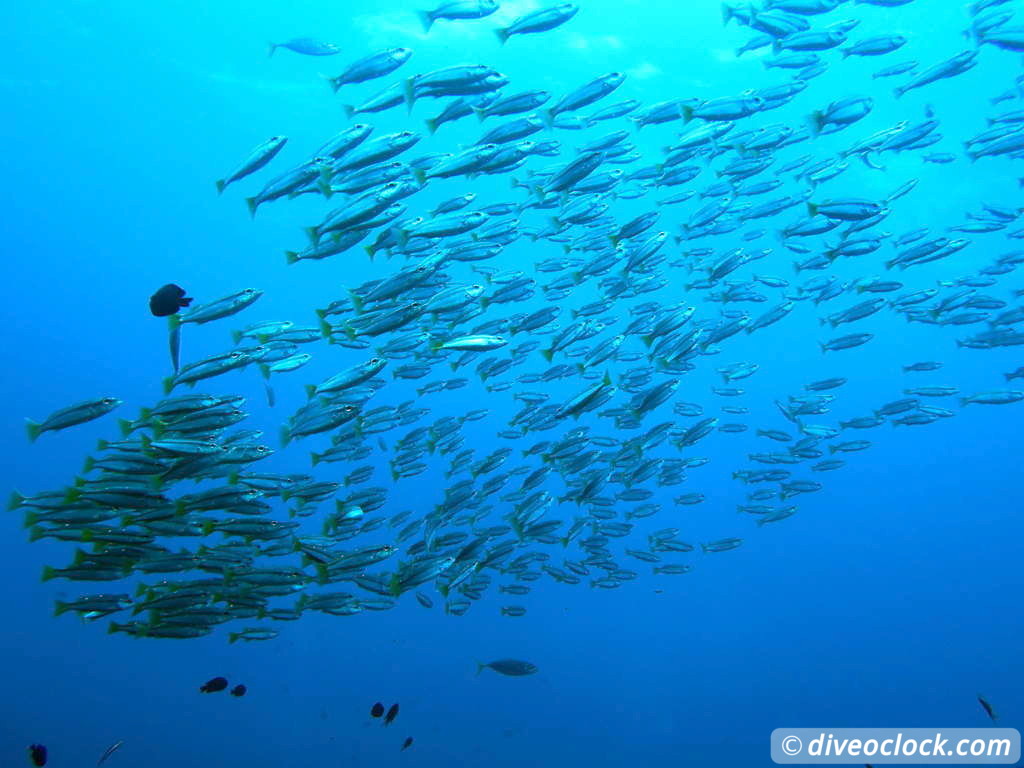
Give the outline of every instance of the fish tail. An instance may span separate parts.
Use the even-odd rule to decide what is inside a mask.
[[[320,76],[330,84],[332,91],[336,93],[340,88],[342,86],[341,77],[332,77],[325,75],[321,74]]]
[[[411,112],[415,99],[415,87],[414,78],[409,78],[403,83],[404,95],[404,99],[409,112]]]
[[[824,116],[821,110],[814,110],[808,118],[808,127],[812,138],[816,138],[820,135],[822,127],[824,123]]]
[[[289,265],[293,264],[299,261],[299,256],[298,252],[286,250],[284,253],[286,257],[286,263]]]
[[[433,15],[428,11],[416,11],[417,15],[427,34],[430,30],[434,21]]]
[[[694,115],[694,111],[693,107],[684,105],[682,109],[684,123],[688,123],[692,120]]]
[[[173,389],[175,385],[174,377],[165,377],[162,382],[163,386],[163,391],[165,395],[170,393]]]
[[[477,666],[477,671],[476,673],[478,676],[487,665],[478,661],[476,662]]]
[[[486,108],[476,107],[472,107],[472,109],[478,119],[479,123],[485,121],[489,115]]]
[[[259,203],[256,197],[247,197],[245,201],[249,210],[251,217],[255,217],[256,213]]]
[[[900,99],[904,95],[905,91],[902,87],[896,87],[893,92],[895,98]]]
[[[223,192],[227,185],[227,182],[223,179],[219,179],[215,182],[219,195]]]
[[[343,104],[343,109],[348,119],[352,119],[356,112],[357,108],[353,105]]]
[[[278,45],[272,42],[268,42],[268,58],[273,56],[275,52]]]
[[[547,109],[545,110],[541,110],[540,115],[546,127],[550,130],[553,126],[554,121],[557,115],[554,109]]]
[[[35,442],[43,430],[41,424],[28,419],[26,419],[26,431],[30,442]]]
[[[424,121],[431,135],[436,133],[438,126],[438,122],[436,118],[429,118]],[[421,169],[415,169],[418,171]]]
[[[12,491],[7,507],[8,512],[20,507],[26,499],[23,495],[16,491]]]
[[[504,45],[511,35],[511,33],[508,28],[499,28],[494,31],[499,40],[502,45]]]
[[[56,570],[54,567],[46,565],[48,566],[44,566],[41,580],[45,582],[51,580],[56,577]]]

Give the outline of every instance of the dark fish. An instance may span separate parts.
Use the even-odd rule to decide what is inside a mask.
[[[477,662],[478,669],[477,675],[485,668],[490,668],[502,675],[511,676],[524,676],[536,673],[538,669],[535,665],[527,661],[511,659],[502,659],[486,663]]]
[[[410,747],[413,743],[413,737],[407,737],[403,743],[401,750],[402,751]]]
[[[163,317],[175,314],[183,307],[188,307],[194,299],[185,296],[186,291],[174,283],[165,285],[152,295],[149,301],[150,310],[154,316]]]
[[[370,711],[371,717],[378,718],[383,715],[385,710],[384,706],[381,702],[377,702],[372,706]]]
[[[998,719],[998,715],[994,711],[990,704],[980,693],[977,697],[978,701],[983,708],[990,719],[994,722]]]
[[[46,765],[47,761],[47,749],[44,745],[34,744],[28,747],[29,757],[31,764],[40,768]]]
[[[215,677],[208,681],[199,688],[200,692],[211,693],[221,691],[227,687],[228,683],[227,679],[223,677]]]
[[[118,749],[122,746],[124,740],[120,740],[110,745],[100,758],[97,763],[97,767],[101,765]]]
[[[245,695],[247,691],[247,687],[243,684],[240,684],[231,689],[230,694],[235,697],[241,697]]]
[[[399,704],[395,702],[388,710],[384,718],[384,725],[386,726],[393,722],[397,715],[399,711]]]

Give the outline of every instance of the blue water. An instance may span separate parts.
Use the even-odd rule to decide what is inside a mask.
[[[1011,728],[1024,718],[1021,654],[1020,405],[959,407],[954,398],[934,401],[957,414],[926,426],[844,431],[841,439],[870,439],[874,445],[831,474],[785,467],[825,488],[793,499],[799,514],[763,528],[734,509],[753,488],[731,479],[752,452],[774,450],[755,428],[791,429],[772,404],[819,378],[848,377],[821,425],[868,414],[912,386],[955,385],[964,394],[1008,387],[1002,376],[1022,364],[1019,348],[967,349],[954,342],[986,328],[910,324],[890,309],[832,332],[816,319],[874,295],[849,293],[816,307],[808,300],[771,328],[732,337],[681,380],[673,401],[699,402],[708,414],[750,425],[746,434],[714,433],[684,454],[711,458],[680,486],[653,489],[664,508],[610,548],[641,577],[610,591],[542,579],[525,598],[497,593],[502,574],[463,617],[444,615],[441,595],[427,611],[406,593],[394,609],[341,618],[308,612],[269,642],[227,644],[225,629],[195,640],[136,639],[53,611],[53,601],[126,586],[38,580],[43,564],[66,565],[75,545],[47,539],[28,545],[20,511],[3,515],[0,764],[17,766],[30,742],[49,746],[51,766],[88,766],[120,738],[110,766],[451,765],[769,765],[769,732],[779,726],[983,726],[990,723],[974,697],[982,692]],[[510,78],[506,92],[543,88],[558,96],[607,71],[625,72],[626,83],[585,115],[613,101],[728,96],[785,82],[792,74],[733,51],[756,33],[733,22],[723,28],[719,4],[588,0],[576,18],[556,31],[498,43],[491,30],[537,5],[510,1],[491,19],[438,24],[424,36],[409,1],[149,3],[76,1],[19,6],[0,31],[4,182],[0,187],[7,276],[0,314],[6,374],[0,381],[4,486],[29,494],[70,484],[99,438],[117,438],[114,415],[27,443],[22,423],[79,400],[110,395],[123,399],[121,418],[157,401],[168,369],[166,325],[146,312],[148,295],[173,280],[203,303],[249,286],[266,294],[239,316],[185,330],[182,355],[188,362],[229,348],[229,330],[263,319],[314,323],[314,309],[406,264],[402,257],[367,259],[360,248],[325,260],[286,266],[282,251],[306,245],[302,230],[332,206],[314,196],[267,204],[252,221],[241,202],[346,125],[340,103],[360,103],[397,79],[456,63],[486,63]],[[993,106],[989,99],[1013,87],[1020,56],[985,45],[973,70],[894,99],[891,89],[909,78],[871,79],[884,66],[916,58],[923,68],[971,47],[962,3],[918,0],[897,9],[847,3],[813,24],[859,18],[851,39],[898,32],[910,39],[896,54],[861,60],[824,52],[830,67],[788,106],[743,120],[737,130],[774,122],[800,126],[809,112],[848,95],[873,96],[872,114],[841,132],[780,150],[778,164],[807,152],[822,160],[880,129],[934,112],[944,139],[932,148],[882,156],[880,171],[851,156],[849,169],[811,196],[882,199],[911,178],[920,182],[874,230],[901,233],[927,225],[935,238],[986,202],[1017,210],[1020,168],[1006,156],[968,162],[962,142],[986,128],[985,117],[1020,107],[1020,99]],[[973,274],[1016,246],[1006,233],[966,234],[972,245],[946,260],[900,272],[883,268],[894,247],[797,275],[774,232],[802,214],[798,207],[726,235],[668,244],[664,290],[638,299],[692,303],[706,320],[724,308],[683,287],[696,276],[667,264],[689,247],[734,248],[742,231],[769,230],[747,249],[773,248],[772,255],[730,277],[779,274],[795,285],[818,276],[900,279],[908,291]],[[469,366],[452,375],[443,364],[420,382],[389,381],[374,403],[397,405],[429,380],[465,375],[469,387],[417,399],[436,418],[488,407],[489,417],[463,428],[477,460],[506,443],[517,449],[504,470],[525,462],[517,451],[561,435],[572,423],[509,443],[494,436],[519,408],[514,392],[541,388],[558,403],[586,386],[582,381],[530,384],[488,393]],[[310,451],[329,444],[323,435],[279,448],[278,425],[306,399],[301,389],[363,359],[364,352],[318,343],[310,366],[275,380],[278,405],[269,409],[255,371],[232,372],[196,390],[246,395],[249,420],[279,452],[257,471],[308,472]],[[621,555],[624,546],[645,547],[647,532],[670,525],[693,543],[735,535],[745,540],[737,551],[667,557],[696,566],[685,576],[652,576],[648,565]],[[527,199],[500,176],[436,181],[406,202],[413,216],[470,190],[485,204]],[[412,60],[391,77],[331,92],[319,74],[337,75],[348,62],[394,44],[415,49]],[[443,496],[448,458],[434,456],[427,473],[392,485],[383,515],[428,512]],[[271,134],[290,139],[270,168],[216,195],[214,183]],[[523,238],[485,265],[531,273],[534,262],[563,254],[558,243]],[[403,107],[360,118],[381,133],[422,126],[444,103],[424,98],[408,117]],[[457,149],[483,132],[473,117],[426,136],[408,156]],[[266,43],[305,35],[337,43],[338,57],[266,56]],[[711,394],[718,366],[742,360],[761,364],[734,402]],[[645,128],[632,136],[647,165],[683,128],[679,122]],[[528,678],[476,675],[476,662],[507,657],[529,660],[540,670]],[[869,345],[822,356],[817,342],[847,332],[873,332]],[[582,132],[554,131],[565,152],[627,124],[619,119]],[[218,674],[249,687],[246,698],[199,694],[196,687]],[[610,205],[620,224],[684,187]],[[663,210],[657,228],[674,234],[699,205],[699,198]],[[981,291],[1017,305],[1024,284],[1012,271]],[[385,729],[368,715],[374,701],[402,704],[396,723]],[[541,290],[526,305],[494,305],[474,323],[546,305]],[[593,279],[559,304],[578,307],[600,295]],[[592,414],[579,421],[597,434],[633,437]],[[644,429],[670,419],[689,426],[667,403],[643,420]],[[921,360],[943,361],[939,372],[903,374],[900,366]],[[375,448],[373,485],[385,484],[387,455]],[[505,378],[545,369],[536,351]],[[340,479],[352,466],[318,466],[318,479]],[[704,504],[676,507],[673,496],[701,491]],[[527,211],[521,226],[544,227],[549,212]],[[568,524],[578,512],[570,502],[547,514]],[[733,306],[757,315],[781,297],[765,288],[768,304]],[[926,164],[922,154],[955,153],[951,165]],[[496,498],[488,524],[499,524],[509,505]],[[708,169],[686,187],[700,190],[716,180]],[[788,173],[778,195],[806,189]],[[501,616],[500,606],[526,605],[523,618]],[[629,324],[628,300],[606,312]],[[562,548],[531,544],[559,565]],[[727,417],[719,408],[740,403],[751,413]],[[481,279],[458,264],[452,279]],[[613,374],[646,363],[612,364]],[[367,538],[386,544],[388,527]],[[657,455],[680,456],[667,442]],[[559,161],[533,157],[534,169]]]

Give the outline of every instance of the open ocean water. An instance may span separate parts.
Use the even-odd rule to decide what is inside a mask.
[[[5,268],[2,486],[18,493],[2,522],[0,766],[21,765],[30,744],[44,745],[53,768],[91,766],[116,742],[105,766],[770,766],[769,735],[776,727],[1018,727],[1024,717],[1020,545],[1024,311],[1022,194],[1024,9],[1021,2],[782,0],[725,7],[709,0],[585,0],[553,28],[500,41],[495,31],[549,7],[535,0],[453,2],[427,33],[416,2],[43,0],[9,9],[0,33]],[[195,300],[180,314],[180,363],[232,368],[166,395],[169,321],[151,315],[148,297],[173,282]],[[24,421],[107,396],[123,401],[109,414],[28,440]],[[425,122],[460,99],[478,106],[540,90],[535,104],[481,121],[471,112],[430,132]],[[390,47],[412,52],[384,75],[332,89],[326,79]],[[312,244],[306,231],[348,204],[340,225],[319,227],[322,247],[350,237],[350,247],[326,258],[285,261]],[[216,187],[272,136],[288,138],[276,156],[217,195]],[[247,289],[263,292],[254,303],[206,324],[187,313]],[[358,146],[312,162],[320,146],[357,123],[373,127]],[[306,163],[297,194],[246,207]],[[403,130],[411,146],[366,159],[359,152]],[[392,85],[392,106],[348,117],[343,105],[362,106]],[[210,398],[165,406],[165,415],[139,418],[140,408],[194,393]],[[509,141],[479,149],[484,133],[506,123]],[[401,706],[390,726],[370,714],[375,703]],[[511,658],[516,676],[476,665]],[[227,678],[229,690],[200,693],[213,677]],[[139,420],[123,438],[117,419]],[[587,120],[618,104],[618,117]]]

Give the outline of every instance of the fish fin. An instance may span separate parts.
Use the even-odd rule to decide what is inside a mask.
[[[14,510],[20,507],[27,500],[24,496],[15,490],[11,494],[7,507],[8,512]]]
[[[824,123],[824,116],[821,110],[814,110],[809,116],[807,122],[810,134],[812,138],[817,138],[821,133],[822,127]]]
[[[43,430],[41,424],[28,419],[26,419],[26,431],[30,442],[35,442]]]
[[[403,83],[404,95],[404,99],[409,112],[411,112],[415,99],[415,87],[414,78],[409,78]]]

